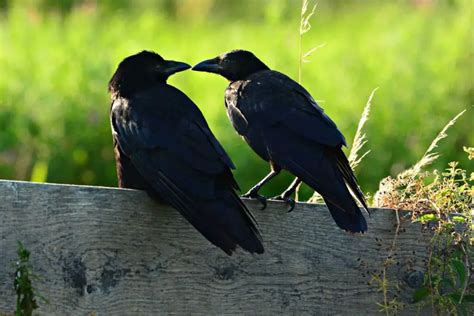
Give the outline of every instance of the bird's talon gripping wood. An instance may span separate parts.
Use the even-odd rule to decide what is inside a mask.
[[[289,213],[293,211],[295,207],[296,203],[294,199],[287,197],[287,198],[283,200],[289,205],[289,208],[287,212]]]
[[[250,191],[243,195],[241,196],[247,198],[254,199],[258,200],[262,205],[260,209],[262,210],[266,209],[267,205],[267,199],[266,197],[259,194],[258,191],[258,190],[251,189]]]
[[[286,194],[286,191],[280,195],[273,197],[269,200],[283,201],[286,202],[289,206],[288,213],[292,212],[294,209],[296,204],[295,200],[289,197],[290,196]]]

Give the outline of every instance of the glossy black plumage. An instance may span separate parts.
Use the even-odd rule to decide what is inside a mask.
[[[367,230],[367,225],[364,217],[348,189],[346,183],[363,206],[367,210],[366,202],[355,177],[341,148],[347,143],[335,124],[302,86],[282,73],[271,70],[249,51],[236,50],[195,65],[193,70],[217,73],[228,79],[230,83],[225,92],[225,103],[229,119],[236,130],[260,157],[272,164],[272,170],[286,169],[322,195],[335,221],[339,227],[352,232],[363,232]]]
[[[238,187],[230,170],[234,165],[211,131],[198,107],[182,92],[166,83],[167,77],[175,72],[189,68],[187,64],[164,60],[157,54],[145,51],[127,58],[120,64],[109,85],[112,98],[110,116],[116,156],[119,186],[145,190],[153,197],[168,203],[178,210],[187,220],[211,242],[229,254],[235,250],[237,245],[252,253],[263,253],[261,238],[252,215],[242,202],[235,192]]]

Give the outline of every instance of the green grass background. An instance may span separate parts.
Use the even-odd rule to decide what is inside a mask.
[[[15,1],[0,0],[0,178],[68,183],[116,186],[116,179],[108,116],[110,102],[107,93],[107,83],[120,60],[143,49],[154,50],[166,58],[195,63],[231,49],[244,48],[252,51],[272,68],[285,73],[293,78],[297,78],[300,1],[281,0],[277,1],[251,0],[235,1],[193,0],[168,1]],[[366,130],[370,152],[356,171],[364,191],[374,192],[383,176],[396,174],[417,161],[444,124],[463,109],[468,111],[449,132],[450,136],[439,145],[441,156],[435,166],[445,166],[448,161],[460,160],[466,169],[472,168],[462,150],[463,145],[473,145],[473,26],[471,1],[335,1],[321,0],[312,22],[312,29],[302,38],[305,50],[326,42],[303,67],[303,84],[342,130],[350,146],[363,108],[372,89],[378,86]],[[228,82],[214,75],[188,71],[175,75],[169,82],[187,93],[202,110],[212,129],[237,165],[236,177],[245,191],[268,172],[268,168],[234,132],[225,114],[223,93]],[[287,174],[272,182],[262,193],[277,195],[290,182]]]

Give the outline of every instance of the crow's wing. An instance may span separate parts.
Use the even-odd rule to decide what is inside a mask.
[[[344,137],[335,124],[324,112],[307,91],[297,83],[285,75],[276,71],[267,70],[255,73],[246,80],[232,83],[226,91],[226,104],[228,115],[234,127],[241,135],[245,135],[249,128],[256,127],[265,127],[280,123],[301,137],[332,147],[338,147],[346,144]]]
[[[115,101],[111,110],[111,122],[114,135],[121,149],[130,159],[137,170],[163,199],[174,207],[196,228],[207,238],[230,254],[237,244],[252,252],[263,252],[260,237],[253,218],[249,211],[241,202],[233,190],[237,185],[230,171],[233,165],[230,159],[213,135],[199,110],[191,100],[178,90],[170,86],[163,86],[129,100],[120,99]]]
[[[211,171],[207,169],[220,168],[224,166],[234,169],[232,161],[210,130],[208,125],[199,109],[187,96],[178,89],[166,85],[159,88],[137,96],[130,100],[121,99],[116,101],[118,106],[112,107],[112,115],[116,117],[112,124],[117,124],[117,128],[123,129],[123,134],[131,137],[126,143],[120,146],[126,151],[127,145],[136,148],[164,148],[180,156],[180,158],[192,163],[194,167],[203,171]]]

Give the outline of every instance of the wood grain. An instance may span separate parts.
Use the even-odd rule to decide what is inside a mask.
[[[372,209],[372,216],[368,218],[369,232],[363,235],[352,235],[337,228],[324,205],[298,204],[293,212],[287,213],[284,203],[270,202],[266,210],[261,211],[253,201],[246,201],[260,225],[265,243],[266,254],[253,256],[241,251],[230,257],[209,243],[174,210],[167,206],[156,204],[144,192],[111,188],[0,181],[0,312],[12,312],[15,307],[15,294],[12,286],[14,270],[12,264],[16,258],[17,241],[22,241],[31,252],[31,262],[35,272],[43,277],[34,283],[41,293],[51,301],[49,305],[42,304],[38,314],[49,315],[87,315],[94,312],[98,315],[203,314],[208,315],[237,314],[258,315],[291,314],[305,315],[380,314],[377,303],[384,299],[375,284],[368,284],[373,275],[380,273],[394,235],[396,220],[395,211],[386,209]],[[420,272],[424,270],[429,235],[407,219],[402,219],[402,229],[397,242],[395,264],[388,268],[388,278],[392,285],[399,284],[401,288],[398,299],[408,304],[402,314],[412,314],[416,309],[410,302]]]

